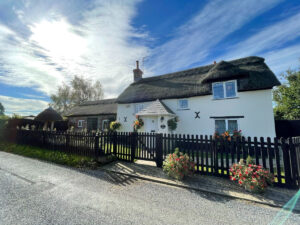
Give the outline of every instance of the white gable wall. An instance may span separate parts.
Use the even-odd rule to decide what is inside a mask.
[[[189,101],[189,110],[179,110],[177,103],[178,99],[170,99],[162,100],[179,118],[178,126],[174,133],[187,134],[195,134],[212,135],[215,130],[215,120],[209,117],[243,116],[245,118],[238,118],[239,129],[241,129],[244,136],[259,137],[275,137],[275,128],[272,104],[272,95],[271,88],[267,90],[263,90],[242,92],[238,92],[238,97],[231,99],[213,100],[213,95],[202,96],[187,98]],[[133,131],[133,121],[135,120],[134,107],[135,104],[118,104],[117,119],[121,122],[122,126],[121,131]],[[195,112],[200,112],[200,119],[195,117]],[[151,102],[144,102],[146,108]],[[124,117],[127,117],[127,122],[124,122]]]

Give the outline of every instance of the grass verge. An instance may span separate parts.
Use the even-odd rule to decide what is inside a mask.
[[[24,145],[19,145],[7,143],[0,143],[0,151],[2,151],[15,154],[37,159],[48,161],[59,164],[77,168],[84,168],[95,169],[99,166],[98,162],[94,159],[90,157],[82,156],[74,154],[71,154],[53,150],[44,149],[37,147],[30,146]]]

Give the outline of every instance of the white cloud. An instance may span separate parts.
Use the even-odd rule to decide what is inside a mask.
[[[176,69],[187,67],[195,63],[198,63],[205,59],[217,44],[231,33],[237,30],[257,16],[278,4],[281,0],[262,1],[258,0],[246,1],[235,0],[229,1],[215,0],[217,1],[211,1],[202,9],[189,21],[180,28],[173,39],[161,46],[160,46],[153,51],[154,56],[152,70],[157,70],[165,72],[175,71]]]
[[[296,45],[293,45],[279,50],[271,51],[263,55],[263,56],[266,60],[267,65],[278,75],[283,72],[284,72],[288,69],[296,69],[300,68],[300,44]]]
[[[300,13],[297,14],[286,19],[282,21],[276,23],[268,27],[263,28],[261,31],[247,39],[235,45],[233,49],[228,52],[225,56],[222,56],[223,59],[230,59],[243,57],[251,55],[259,54],[260,55],[264,54],[264,55],[268,56],[274,53],[263,54],[272,49],[280,48],[284,44],[290,41],[295,39],[300,36]],[[292,48],[286,48],[293,51],[288,55],[292,56],[292,52],[299,51],[299,46],[295,46]],[[289,52],[282,50],[286,54]],[[298,49],[294,49],[294,47],[298,47]],[[282,63],[281,67],[285,66]],[[273,51],[275,52],[279,50]]]
[[[31,21],[27,23],[27,27],[30,32],[29,36],[24,38],[17,32],[6,27],[0,23],[0,71],[6,71],[0,75],[0,82],[16,86],[29,87],[48,95],[54,93],[57,87],[63,82],[68,83],[74,75],[81,75],[93,80],[100,80],[104,89],[105,97],[111,97],[116,95],[132,81],[132,71],[136,59],[140,59],[148,54],[148,49],[142,45],[132,41],[133,37],[136,40],[146,38],[147,35],[136,30],[132,27],[131,22],[136,12],[136,5],[139,1],[100,0],[94,2],[90,10],[83,10],[81,20],[73,26],[64,16],[56,14],[54,19],[52,15],[45,15],[43,20],[35,21]],[[23,11],[24,17],[30,11]]]
[[[14,113],[15,113],[19,115],[35,115],[42,111],[43,110],[48,107],[48,102],[40,100],[33,99],[29,99],[17,98],[6,96],[0,95],[0,101],[3,105],[5,109],[5,114],[10,115]]]

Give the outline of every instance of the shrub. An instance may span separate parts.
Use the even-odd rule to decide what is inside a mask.
[[[245,164],[243,159],[237,164],[233,164],[231,168],[230,167],[230,171],[233,175],[229,178],[234,181],[238,181],[239,185],[244,186],[246,190],[252,191],[255,192],[264,192],[268,185],[272,185],[274,181],[274,176],[267,170],[262,168],[262,166],[253,164],[253,160],[249,156]]]
[[[121,123],[117,121],[112,121],[110,124],[110,129],[114,131],[120,128],[121,127]]]
[[[169,176],[179,180],[183,179],[185,176],[190,175],[194,172],[195,166],[195,164],[190,158],[187,154],[183,154],[181,151],[180,153],[178,148],[176,148],[174,153],[173,154],[169,154],[166,159],[163,163],[163,169],[168,175]]]

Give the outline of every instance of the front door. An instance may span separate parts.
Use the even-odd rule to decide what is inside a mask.
[[[154,132],[154,133],[158,131],[158,128],[157,117],[145,117],[144,121],[145,125],[144,123],[145,128],[145,132],[152,133],[150,132]]]

